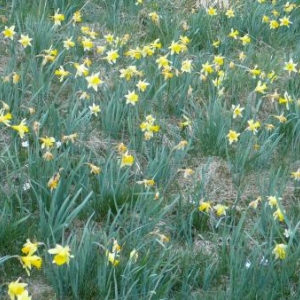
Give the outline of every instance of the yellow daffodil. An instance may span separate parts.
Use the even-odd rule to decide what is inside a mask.
[[[11,125],[10,128],[11,128],[16,131],[17,131],[20,137],[23,138],[24,138],[25,134],[29,132],[29,128],[26,125],[26,119],[23,119],[19,125]]]
[[[215,8],[211,7],[209,7],[206,11],[208,15],[213,16],[217,15],[217,12]]]
[[[240,51],[238,55],[239,60],[243,62],[246,58],[247,57],[245,53],[242,51]]]
[[[15,30],[15,26],[14,25],[9,27],[5,26],[5,28],[3,32],[2,32],[5,38],[7,38],[13,40],[15,33],[14,28]]]
[[[0,109],[0,123],[2,123],[6,125],[7,126],[11,125],[10,124],[10,120],[12,119],[12,114],[8,112],[9,113],[5,113],[5,110],[4,109]]]
[[[121,251],[122,247],[119,245],[117,240],[115,239],[113,239],[113,243],[112,252],[117,253],[119,253]]]
[[[54,62],[54,61],[58,54],[58,51],[56,49],[52,49],[52,45],[49,49],[42,51],[45,53],[38,56],[40,56],[44,57],[43,60],[42,65],[46,65],[48,61],[49,62]]]
[[[249,120],[247,121],[248,125],[248,128],[247,126],[246,130],[251,131],[254,135],[258,132],[258,128],[260,128],[261,124],[260,126],[260,122],[256,121],[256,122],[253,120]]]
[[[188,144],[189,143],[185,140],[183,140],[179,142],[174,148],[175,149],[180,150],[184,150]]]
[[[272,29],[276,29],[281,25],[277,22],[279,21],[274,20],[270,20],[269,25],[271,30]]]
[[[127,148],[125,144],[123,143],[119,143],[117,146],[117,152],[118,150],[119,154],[123,154],[123,153],[127,152]]]
[[[129,94],[125,95],[126,100],[126,104],[133,104],[131,105],[135,106],[139,99],[139,96],[134,92],[136,91],[128,91],[128,93]]]
[[[88,69],[84,63],[82,64],[74,63],[74,68],[75,66],[76,70],[75,78],[83,76],[87,76],[89,73]]]
[[[98,35],[98,33],[93,30],[89,30],[85,33],[93,40],[95,40]]]
[[[138,253],[136,249],[133,249],[130,253],[129,259],[131,260],[129,261],[137,262],[138,258]]]
[[[181,65],[181,70],[182,72],[191,73],[192,69],[192,60],[184,60]]]
[[[101,112],[100,106],[99,105],[95,105],[95,103],[93,103],[92,106],[89,106],[90,114],[93,115],[97,116],[99,112]]]
[[[70,258],[73,258],[74,256],[70,254],[70,250],[71,251],[69,246],[66,246],[64,247],[58,244],[56,244],[56,247],[52,249],[49,249],[48,252],[50,254],[55,255],[53,261],[51,262],[59,266],[65,264],[69,264]]]
[[[139,80],[137,84],[136,83],[136,87],[137,87],[139,91],[144,92],[149,84],[149,83],[144,80]]]
[[[284,94],[284,97],[279,97],[278,102],[280,104],[281,104],[285,105],[287,110],[289,110],[289,103],[293,102],[293,101],[290,96],[286,91]]]
[[[192,41],[186,36],[180,36],[180,38],[179,39],[182,44],[186,45],[190,43]]]
[[[27,273],[30,277],[30,273],[32,266],[38,269],[40,269],[42,265],[42,258],[36,255],[26,255],[28,256],[24,256],[20,257],[21,262]]]
[[[184,120],[185,121],[179,122],[179,124],[178,124],[180,128],[187,128],[185,127],[191,128],[192,124],[192,122],[187,116],[183,115]]]
[[[251,38],[250,38],[249,34],[247,34],[242,37],[240,37],[240,41],[241,40],[243,45],[246,45],[250,43],[251,42]]]
[[[121,168],[125,166],[132,166],[134,162],[134,157],[131,155],[127,153],[129,152],[124,152],[126,153],[122,154],[121,161]]]
[[[87,58],[84,58],[83,63],[85,66],[90,67],[92,64],[92,62],[90,58],[89,57],[85,57]]]
[[[17,296],[17,300],[32,300],[32,299],[31,295],[30,297],[28,291],[26,290],[24,290],[21,294]]]
[[[212,47],[218,48],[220,45],[221,41],[219,39],[214,41],[213,41],[212,45],[214,46]]]
[[[284,215],[281,209],[279,208],[277,208],[277,209],[273,214],[274,219],[277,220],[277,219],[281,222],[285,221],[284,220]]]
[[[268,196],[269,206],[273,207],[276,206],[274,207],[278,206],[278,201],[277,197],[273,196]]]
[[[229,130],[229,132],[227,136],[228,140],[229,140],[229,144],[232,144],[233,142],[237,142],[238,140],[239,135],[240,137],[240,133],[235,132],[237,131]]]
[[[288,71],[289,75],[292,73],[292,72],[297,73],[297,68],[296,70],[297,63],[294,63],[292,58],[288,61],[290,62],[285,62],[284,70]]]
[[[217,205],[213,207],[216,212],[217,215],[219,216],[226,215],[226,210],[230,208],[226,206],[221,204],[217,204]]]
[[[71,37],[63,41],[63,47],[68,50],[73,47],[75,46],[75,42],[73,41]]]
[[[199,208],[198,206],[199,211],[203,211],[201,212],[205,211],[206,213],[210,213],[208,212],[212,209],[211,204],[212,203],[204,201],[200,203]]]
[[[79,91],[80,97],[79,95],[79,99],[84,100],[89,100],[90,98],[90,94],[84,91]]]
[[[194,170],[190,168],[185,168],[187,169],[178,169],[178,172],[183,172],[183,177],[186,179],[192,175],[193,175],[195,171]]]
[[[108,55],[105,58],[109,64],[117,63],[116,62],[117,58],[118,60],[119,55],[117,50],[111,50],[106,53]]]
[[[294,8],[295,9],[297,7],[296,3],[290,3],[289,1],[285,3],[284,6],[284,11],[288,13],[292,12]]]
[[[158,57],[158,59],[156,59],[156,64],[157,62],[158,66],[159,69],[164,68],[169,66],[170,62],[167,58],[168,54],[167,55]]]
[[[266,125],[265,123],[265,128],[267,131],[271,131],[276,127],[272,124],[268,123]]]
[[[136,67],[137,66],[129,66],[125,69],[122,69],[118,72],[120,72],[120,78],[124,78],[128,81],[134,76],[139,74],[139,72]]]
[[[227,18],[231,18],[235,17],[234,10],[232,9],[228,9],[225,14],[227,17]]]
[[[98,89],[98,86],[104,82],[99,78],[100,72],[96,72],[98,73],[94,73],[91,75],[86,77],[86,81],[88,82],[88,88],[93,88],[97,93]]]
[[[224,63],[224,57],[220,55],[216,55],[215,57],[214,55],[214,63],[217,65],[222,66]]]
[[[44,149],[44,148],[48,149],[52,148],[55,143],[55,139],[54,137],[50,137],[46,136],[41,138],[40,139],[42,143],[41,148]]]
[[[209,62],[204,63],[206,64],[202,64],[201,74],[202,73],[203,73],[207,76],[209,74],[213,73],[214,69],[213,71],[213,65],[209,64]]]
[[[91,163],[88,163],[88,165],[90,168],[90,173],[93,174],[97,175],[100,174],[101,170],[101,168]]]
[[[228,36],[234,39],[238,39],[237,38],[239,34],[239,31],[237,30],[233,30],[235,29],[231,28],[231,31]]]
[[[13,84],[17,84],[20,80],[20,75],[15,72],[13,72],[13,77],[12,75],[13,83]]]
[[[137,181],[137,184],[144,184],[145,188],[153,187],[155,183],[154,179],[145,179],[141,181]]]
[[[28,35],[21,34],[21,38],[18,40],[19,42],[23,47],[24,48],[29,47],[27,46],[32,46],[31,41],[32,41],[32,37],[31,39]]]
[[[146,45],[142,48],[141,53],[143,57],[152,56],[154,54],[155,50],[153,49],[154,48],[148,45]]]
[[[287,122],[287,118],[283,115],[283,113],[280,115],[274,115],[275,118],[279,120],[280,123],[286,123]]]
[[[120,261],[120,260],[116,258],[118,257],[117,253],[113,252],[106,251],[106,254],[108,261],[109,262],[115,267],[119,265]]]
[[[242,112],[244,109],[242,106],[241,108],[239,103],[238,105],[232,105],[233,119],[236,119],[238,117],[242,117]]]
[[[167,48],[171,50],[170,51],[171,55],[176,54],[178,54],[187,50],[187,48],[185,44],[178,42],[172,41],[171,45]]]
[[[291,173],[291,176],[294,180],[299,181],[300,181],[300,168],[296,171]]]
[[[259,80],[255,89],[255,92],[264,94],[266,89],[267,89],[267,87],[266,83],[263,83],[260,81]]]
[[[60,66],[60,68],[54,71],[56,72],[54,74],[59,77],[61,83],[64,79],[64,78],[70,74],[70,72],[66,71],[63,66]]]
[[[108,44],[112,44],[113,43],[115,38],[114,39],[114,35],[110,34],[106,34],[108,35],[104,35],[104,37],[106,41]]]
[[[8,295],[9,295],[11,300],[14,300],[20,296],[25,290],[25,287],[29,284],[19,282],[20,280],[20,278],[15,281],[10,283],[9,282],[8,289]]]
[[[174,75],[172,72],[172,67],[168,66],[166,67],[164,67],[161,72],[164,77],[164,80],[167,80],[173,77]]]
[[[249,207],[251,207],[255,209],[259,206],[258,205],[261,201],[261,197],[258,197],[256,200],[252,201],[249,203]]]
[[[20,250],[25,254],[30,255],[34,254],[37,250],[38,246],[42,244],[42,243],[37,242],[33,243],[29,240],[31,239],[26,239],[26,243],[24,244],[22,249]]]
[[[72,19],[72,20],[74,24],[77,23],[81,22],[82,20],[81,12],[79,11],[77,11],[73,14]]]
[[[81,41],[81,44],[84,50],[84,51],[88,51],[92,49],[94,47],[94,43],[93,42],[90,38],[84,37],[83,37]]]
[[[152,12],[147,15],[150,17],[154,24],[155,23],[157,25],[159,25],[159,21],[160,17],[156,12]]]
[[[60,171],[59,171],[55,173],[49,180],[47,184],[48,188],[50,188],[51,192],[54,189],[56,189],[58,185],[60,178]]]
[[[150,46],[156,49],[161,49],[162,45],[159,40],[160,39],[157,39],[151,43]]]
[[[64,21],[65,17],[64,15],[59,13],[59,10],[57,10],[53,16],[51,18],[53,19],[54,23],[54,25],[61,25],[61,22]]]
[[[253,69],[249,69],[249,73],[253,76],[251,77],[255,79],[257,76],[261,75],[261,70],[257,68],[259,67],[256,65],[255,65]]]
[[[262,23],[269,23],[270,22],[270,18],[268,16],[264,15],[263,15],[262,19]]]
[[[105,52],[106,48],[105,46],[98,45],[96,48],[97,55],[98,54],[103,54]]]
[[[282,260],[286,258],[286,255],[287,245],[280,243],[282,244],[277,244],[273,250],[272,252],[275,256],[275,259],[279,259]]]
[[[290,23],[291,25],[292,23],[289,18],[290,17],[285,16],[284,17],[279,19],[280,23],[280,27],[281,26],[289,27]]]

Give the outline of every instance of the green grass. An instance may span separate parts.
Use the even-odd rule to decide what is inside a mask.
[[[0,256],[0,299],[15,299],[12,282],[27,283],[26,289],[33,299],[244,299],[296,299],[300,298],[298,257],[300,252],[299,219],[300,176],[299,67],[299,1],[230,1],[230,7],[215,4],[217,15],[209,15],[207,8],[196,1],[110,1],[106,0],[38,1],[0,1],[0,62]],[[38,249],[28,253],[23,245],[29,240],[38,243]],[[57,245],[66,247],[59,257],[49,251]],[[21,34],[30,37],[30,45],[24,48],[20,42]],[[33,261],[30,269],[19,262],[26,256]],[[263,17],[278,22],[278,28],[271,28],[271,22],[263,22]],[[36,255],[42,259],[42,268],[36,268]],[[234,10],[235,17],[227,17],[229,8]],[[237,134],[232,140],[228,134],[231,129]],[[142,80],[147,83],[145,90],[139,89]],[[239,33],[236,38],[228,36],[235,30]],[[239,104],[241,116],[233,111]],[[203,203],[207,205],[207,211],[199,210]],[[139,99],[129,99],[133,91]],[[84,39],[92,45],[83,46]],[[265,84],[265,90],[258,89]]]

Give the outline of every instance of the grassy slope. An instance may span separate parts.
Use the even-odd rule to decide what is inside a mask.
[[[299,239],[299,185],[290,175],[299,168],[299,73],[288,73],[284,68],[289,59],[299,62],[299,24],[298,7],[290,12],[284,11],[285,0],[276,4],[238,1],[232,5],[236,17],[228,18],[218,5],[217,16],[209,16],[204,7],[193,1],[147,1],[139,7],[133,1],[93,1],[85,2],[51,1],[50,7],[38,1],[29,4],[25,1],[4,2],[5,12],[2,28],[15,24],[19,36],[12,41],[2,38],[1,55],[6,63],[1,75],[9,77],[9,82],[1,82],[1,97],[10,107],[13,117],[11,124],[16,124],[26,117],[30,131],[23,140],[29,141],[29,148],[22,147],[22,139],[10,128],[1,123],[0,183],[1,207],[0,256],[19,254],[26,238],[44,242],[39,251],[44,265],[42,271],[32,270],[31,282],[17,260],[12,258],[1,265],[0,278],[4,284],[20,277],[27,283],[34,299],[50,299],[48,291],[36,292],[41,281],[49,287],[58,299],[203,299],[297,299],[299,295],[298,273]],[[98,33],[94,43],[107,48],[102,54],[94,50],[84,51],[80,43],[84,35],[80,30],[81,24],[73,25],[67,22],[84,3],[82,11],[84,23]],[[135,65],[149,84],[145,92],[138,91],[139,101],[135,106],[125,103],[125,94],[136,89],[140,75],[128,81],[119,77],[120,70]],[[91,59],[90,74],[99,72],[103,83],[96,92],[88,87],[85,77],[75,77],[74,61],[81,64],[86,56]],[[46,250],[57,244],[69,245],[75,257],[68,266],[56,267]],[[75,132],[78,136],[75,142],[64,142],[60,148],[48,149],[55,158],[45,162],[40,137],[50,136],[59,141]],[[148,45],[158,38],[163,47],[138,60],[125,55],[128,50]],[[146,142],[140,125],[150,113],[161,128]],[[288,14],[293,24],[272,30],[268,24],[262,23],[262,15],[278,20]],[[106,249],[112,250],[114,239],[123,247],[118,256],[120,263],[116,268],[107,262]],[[168,53],[173,78],[166,80],[158,68],[156,60]],[[122,141],[135,160],[133,165],[120,168],[121,153],[116,148]],[[187,36],[191,41],[182,53],[171,55],[169,46],[181,36]],[[32,47],[23,51],[17,40],[23,31],[32,37]],[[55,60],[42,66],[42,56],[49,47],[59,50]],[[286,259],[278,260],[272,252],[277,243],[287,245]],[[62,26],[55,27],[50,17],[58,9],[67,16]],[[46,184],[57,170],[61,172],[58,187],[51,192]],[[115,64],[109,64],[105,58],[110,49],[117,49],[119,56]],[[239,140],[230,145],[226,136],[230,129],[240,133]],[[244,107],[242,118],[232,119],[232,105]],[[77,45],[68,51],[63,48],[63,41],[72,36]],[[60,82],[54,71],[63,67],[71,73]],[[250,120],[259,121],[260,125],[256,134],[246,129]],[[208,200],[213,208],[207,213],[198,211],[199,204]],[[180,71],[184,60],[192,60],[191,74]],[[216,204],[228,206],[226,215],[217,216]],[[102,108],[97,116],[91,115],[89,107],[94,103]],[[268,85],[265,93],[254,92],[259,81]],[[160,17],[158,25],[152,22],[148,14],[155,11]],[[140,181],[154,178],[155,187],[145,187]],[[268,204],[268,196],[276,196],[279,205],[272,207]],[[101,167],[101,174],[91,174],[90,163]],[[249,202],[261,197],[257,210],[249,206]],[[239,39],[228,38],[231,29],[239,31]],[[279,209],[285,217],[281,222],[272,215]],[[133,248],[138,251],[138,261],[128,258]],[[240,38],[248,34],[252,41],[244,46]],[[104,36],[110,33],[114,35],[114,44],[109,44]],[[206,74],[203,66],[206,62],[212,66],[212,73]],[[293,99],[287,104],[280,104],[276,92],[283,99]],[[20,82],[13,84],[13,71],[20,75]],[[256,66],[262,73],[255,76],[249,73]],[[177,148],[181,140],[189,142],[184,149]],[[222,56],[225,63],[217,65],[215,56]],[[83,92],[88,92],[90,100],[79,99]],[[0,295],[6,297],[7,285],[3,284]],[[34,131],[34,122],[40,122],[39,131]],[[266,130],[266,124],[273,124],[272,132]],[[282,124],[278,118],[281,114],[287,118]],[[31,115],[27,107],[34,107],[35,113]],[[290,230],[290,238],[285,237],[284,230]],[[30,188],[24,191],[23,187],[28,181]],[[218,48],[212,44],[220,39]],[[183,122],[188,122],[186,127],[179,126]],[[274,16],[274,8],[281,16]]]

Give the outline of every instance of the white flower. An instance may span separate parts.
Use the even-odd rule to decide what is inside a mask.
[[[29,147],[29,142],[27,141],[23,141],[22,143],[22,147],[27,148]]]
[[[246,263],[245,264],[246,269],[249,269],[251,266],[251,261],[247,259]]]
[[[269,262],[268,259],[267,259],[263,256],[260,262],[261,265],[266,266],[267,266]]]
[[[290,229],[285,229],[283,235],[287,238],[289,238],[292,232]]]
[[[31,187],[29,182],[25,182],[27,183],[24,183],[23,188],[22,186],[23,191],[26,191],[30,189],[30,187]]]

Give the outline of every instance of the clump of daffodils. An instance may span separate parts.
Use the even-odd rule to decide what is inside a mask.
[[[42,265],[42,258],[35,254],[38,248],[38,246],[42,244],[43,243],[35,242],[31,242],[30,239],[27,239],[25,244],[23,245],[22,252],[27,255],[25,256],[20,256],[19,258],[21,263],[29,276],[30,276],[30,272],[33,266],[34,268],[40,269]]]
[[[121,247],[116,239],[114,239],[113,242],[112,251],[106,250],[106,254],[108,262],[109,262],[115,267],[119,265],[120,261],[119,256],[120,258],[120,253],[122,248]]]
[[[140,126],[140,127],[143,133],[144,131],[144,136],[145,140],[149,140],[153,137],[153,133],[156,132],[158,132],[160,128],[159,125],[155,125],[154,122],[155,122],[155,118],[151,115],[147,115],[149,116],[146,116],[146,121],[141,123]]]

